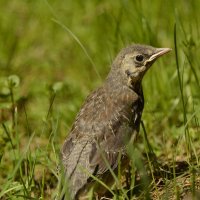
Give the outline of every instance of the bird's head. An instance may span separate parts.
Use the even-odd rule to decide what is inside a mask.
[[[170,48],[156,48],[151,46],[141,45],[132,45],[122,50],[118,55],[114,63],[114,66],[115,70],[117,66],[118,70],[118,73],[122,74],[125,79],[127,79],[128,83],[133,83],[142,80],[143,77],[146,72],[155,61],[161,56],[165,54],[171,50]]]

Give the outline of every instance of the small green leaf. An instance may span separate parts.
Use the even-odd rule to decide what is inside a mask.
[[[7,80],[8,86],[10,88],[18,87],[20,83],[20,78],[16,75],[10,75]]]
[[[53,92],[57,93],[58,92],[62,90],[63,86],[63,82],[57,82],[53,84],[52,88]]]

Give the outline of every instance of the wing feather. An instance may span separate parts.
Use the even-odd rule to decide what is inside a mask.
[[[116,96],[110,95],[106,92],[104,88],[100,88],[89,96],[76,118],[75,122],[69,135],[65,141],[61,153],[64,166],[66,170],[66,173],[70,180],[73,189],[72,192],[73,195],[77,194],[79,190],[87,184],[89,177],[88,173],[100,176],[105,173],[108,169],[105,159],[106,159],[113,170],[117,167],[117,161],[119,154],[125,154],[125,140],[129,138],[134,130],[134,129],[138,129],[137,124],[132,121],[137,117],[139,122],[141,115],[136,116],[137,110],[142,108],[138,108],[138,100],[141,101],[138,95],[128,88],[126,88],[127,91],[122,90],[117,93],[115,92]],[[80,168],[87,170],[89,172],[84,174],[82,169]],[[105,158],[102,157],[103,154]]]

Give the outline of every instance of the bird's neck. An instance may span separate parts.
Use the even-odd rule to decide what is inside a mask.
[[[142,86],[141,81],[137,81],[135,82],[131,82],[130,86],[129,87],[135,92],[139,95],[142,93]]]
[[[142,92],[142,85],[140,80],[138,80],[134,82],[129,82],[126,76],[120,75],[122,74],[116,71],[111,71],[108,75],[106,79],[105,84],[106,88],[111,92],[118,91],[122,91],[123,88],[127,88],[129,91],[130,92],[134,92],[141,96]]]

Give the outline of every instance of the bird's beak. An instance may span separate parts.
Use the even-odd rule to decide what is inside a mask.
[[[151,55],[151,57],[146,61],[149,63],[153,62],[154,61],[161,56],[167,53],[173,49],[167,48],[156,48],[156,49],[153,55]]]

